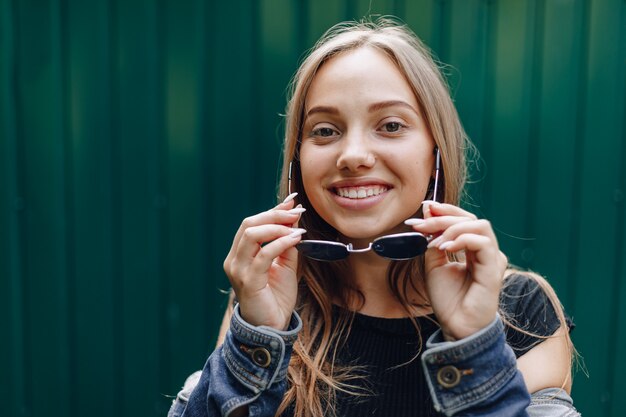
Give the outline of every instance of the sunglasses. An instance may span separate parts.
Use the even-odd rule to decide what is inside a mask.
[[[297,250],[303,255],[309,258],[320,261],[335,261],[345,259],[352,253],[362,253],[372,250],[377,254],[382,257],[393,260],[407,260],[424,254],[432,236],[427,237],[420,233],[416,232],[407,232],[382,236],[369,243],[368,247],[360,249],[354,249],[352,243],[345,244],[340,242],[317,240],[302,240],[296,246]],[[435,174],[435,178],[433,192],[433,200],[437,201],[437,194],[439,178],[440,164],[440,153],[438,147],[436,151]],[[289,192],[291,195],[291,168],[292,164],[290,162],[288,179],[289,183]]]

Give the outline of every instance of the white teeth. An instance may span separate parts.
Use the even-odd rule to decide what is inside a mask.
[[[387,187],[378,185],[373,186],[368,186],[350,187],[336,188],[335,191],[338,195],[345,198],[356,199],[360,199],[378,195],[382,193],[387,191]]]

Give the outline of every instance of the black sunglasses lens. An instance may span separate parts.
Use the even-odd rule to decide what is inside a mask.
[[[399,236],[382,237],[376,240],[373,245],[372,249],[381,256],[389,259],[398,260],[410,259],[423,254],[426,251],[428,243],[426,237],[418,233]]]
[[[334,261],[343,259],[347,257],[349,253],[345,246],[331,242],[302,241],[296,245],[297,250],[305,256],[316,260],[325,261]]]

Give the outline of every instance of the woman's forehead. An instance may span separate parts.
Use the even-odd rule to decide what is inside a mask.
[[[339,104],[348,103],[370,104],[374,102],[404,101],[414,108],[418,108],[417,101],[411,86],[397,64],[382,51],[373,47],[362,47],[357,49],[344,52],[328,60],[321,66],[312,80],[305,99],[305,115],[315,106],[327,106],[331,103]]]

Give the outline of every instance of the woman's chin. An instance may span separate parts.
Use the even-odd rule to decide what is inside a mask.
[[[339,240],[348,243],[355,243],[360,241],[368,243],[381,236],[398,233],[413,231],[410,227],[401,223],[396,226],[385,228],[379,224],[367,225],[359,224],[334,226],[339,233]]]

